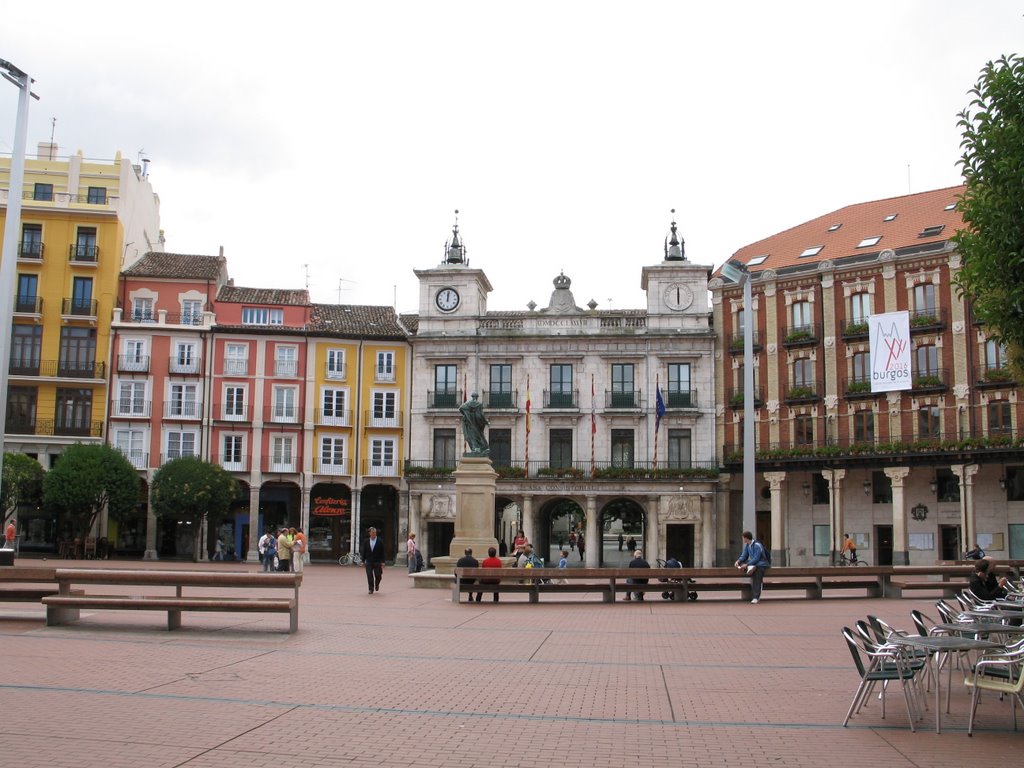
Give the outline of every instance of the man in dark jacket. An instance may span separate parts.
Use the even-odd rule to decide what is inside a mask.
[[[629,568],[644,568],[649,569],[651,565],[644,559],[642,550],[636,549],[633,558],[628,565]],[[648,578],[630,578],[626,580],[628,584],[648,584]],[[637,601],[644,601],[644,592],[640,591],[635,593]],[[629,602],[632,598],[631,593],[627,593],[624,600]]]
[[[481,566],[475,557],[474,559],[472,548],[467,547],[464,551],[464,555],[456,562],[456,567],[461,568],[474,568]],[[462,578],[460,583],[473,584],[475,580]],[[482,593],[477,592],[475,596],[476,602],[481,602]],[[472,602],[473,598],[473,593],[467,593],[467,602]]]
[[[368,530],[368,537],[362,541],[360,549],[360,556],[365,568],[369,593],[370,595],[379,590],[382,574],[384,559],[385,559],[383,542],[377,536],[377,530],[371,526]]]
[[[969,587],[971,592],[978,598],[985,601],[992,601],[1006,597],[1007,593],[1005,587],[1006,581],[1005,577],[997,579],[991,567],[991,561],[987,559],[982,559],[975,562],[974,571],[971,577]]]

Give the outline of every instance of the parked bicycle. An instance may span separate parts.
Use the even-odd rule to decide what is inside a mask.
[[[338,562],[339,565],[362,565],[361,560],[357,552],[352,551],[339,557]]]
[[[855,555],[848,555],[844,553],[840,553],[838,559],[837,566],[867,566],[868,562]]]

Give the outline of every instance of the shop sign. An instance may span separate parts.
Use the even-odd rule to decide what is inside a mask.
[[[349,515],[349,501],[345,498],[329,496],[316,496],[313,500],[312,514],[316,516],[333,517],[343,517]]]

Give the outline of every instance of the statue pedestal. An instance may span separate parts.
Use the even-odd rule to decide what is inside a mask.
[[[456,493],[455,510],[455,536],[450,544],[448,556],[431,558],[438,574],[451,574],[457,560],[463,556],[466,548],[472,548],[474,557],[481,562],[486,558],[488,547],[499,547],[494,534],[494,509],[497,473],[493,470],[490,458],[463,456],[454,473]]]

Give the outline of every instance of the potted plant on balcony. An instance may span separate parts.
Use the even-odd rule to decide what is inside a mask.
[[[790,344],[814,340],[815,336],[812,330],[808,328],[799,328],[787,333],[783,343]]]
[[[867,380],[854,380],[847,383],[847,394],[859,394],[871,392],[871,382]]]
[[[744,347],[745,341],[743,336],[736,336],[732,338],[729,346],[730,350],[735,352],[739,351],[743,351]]]
[[[583,473],[579,469],[572,467],[540,467],[537,472],[538,476],[565,478],[581,478]]]
[[[787,394],[787,399],[792,400],[798,400],[807,399],[815,397],[815,393],[813,388],[809,386],[795,386],[790,388]]]
[[[733,394],[730,398],[729,403],[731,407],[735,408],[743,406],[744,402],[744,395],[742,391]]]
[[[925,374],[914,377],[913,382],[913,389],[921,389],[939,387],[943,386],[942,379],[936,374]]]
[[[1002,367],[997,368],[989,368],[984,371],[983,378],[986,382],[1000,383],[1013,381],[1013,373],[1008,368]]]
[[[937,325],[939,321],[937,316],[935,314],[927,313],[922,313],[920,314],[915,314],[911,319],[911,326],[917,328],[927,327]]]
[[[494,468],[500,478],[510,479],[519,478],[525,478],[527,475],[527,471],[525,467],[505,466],[500,466]]]
[[[866,335],[868,332],[868,322],[853,322],[848,324],[847,324],[843,330],[843,336],[850,337]]]

